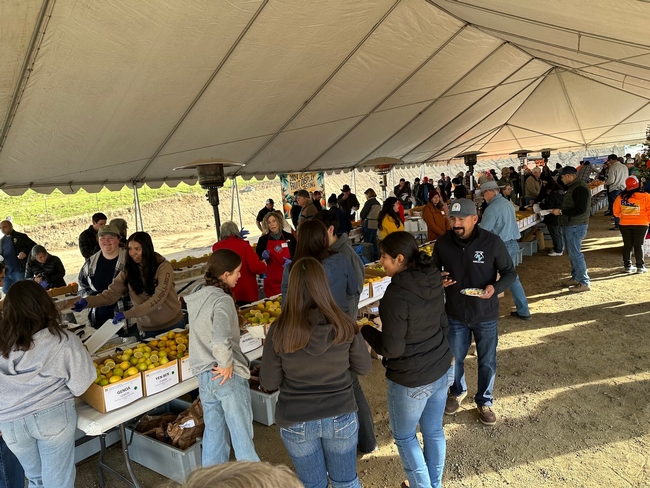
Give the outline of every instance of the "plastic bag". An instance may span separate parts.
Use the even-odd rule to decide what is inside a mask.
[[[195,444],[197,438],[203,436],[204,428],[203,409],[200,399],[196,399],[187,410],[178,415],[176,420],[167,425],[166,432],[167,436],[171,439],[171,444],[175,447],[184,450]]]

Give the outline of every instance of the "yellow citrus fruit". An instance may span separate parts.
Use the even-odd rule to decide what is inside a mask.
[[[150,359],[151,362],[154,363],[158,361],[158,356],[156,354],[152,354],[149,359]]]
[[[161,365],[164,364],[168,363],[170,361],[165,357],[161,357],[159,360],[159,361]]]
[[[152,347],[156,347],[157,346],[159,341],[157,340],[153,340],[150,342],[149,343]]]
[[[141,351],[136,351],[133,356],[138,359],[143,357],[143,352]]]
[[[113,371],[113,375],[122,377],[124,373],[124,370],[121,368],[115,368]]]
[[[155,368],[156,366],[153,364],[151,364],[147,366],[147,370],[151,370]]]
[[[177,351],[180,353],[186,350],[188,348],[183,344],[179,344],[177,348]]]
[[[136,365],[138,362],[138,358],[134,357],[132,357],[129,362],[130,362],[131,365]]]
[[[102,374],[106,374],[110,372],[111,372],[111,368],[108,366],[106,366],[102,367],[101,370],[100,370]]]
[[[107,367],[111,368],[111,369],[115,367],[115,362],[111,359],[109,359],[104,362],[104,366]]]
[[[116,383],[122,379],[120,376],[114,375],[108,380],[110,384]]]
[[[146,358],[139,358],[137,364],[141,364],[146,362]]]
[[[265,308],[264,304],[263,303],[259,303],[258,305],[257,303],[257,308],[261,310],[264,310]]]
[[[144,347],[144,352],[146,353],[150,353],[151,351],[151,347],[147,346]]]
[[[167,356],[167,352],[163,350],[158,352],[158,357],[160,358],[165,357]]]
[[[167,333],[167,337],[170,339],[173,339],[175,337],[175,333],[172,331],[171,331]]]
[[[135,375],[139,373],[139,369],[135,367],[130,367],[127,371],[128,375],[131,376]]]
[[[99,381],[98,385],[103,387],[109,384],[109,380],[108,380],[104,378]]]
[[[121,363],[120,363],[119,367],[124,370],[127,370],[130,366],[130,362],[125,360]]]
[[[148,367],[146,363],[142,362],[144,363],[140,363],[137,365],[137,369],[140,371],[145,371],[147,368]]]

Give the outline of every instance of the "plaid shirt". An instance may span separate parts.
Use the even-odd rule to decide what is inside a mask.
[[[84,298],[102,293],[96,289],[93,283],[93,279],[101,252],[99,251],[86,260],[78,275],[79,296]],[[114,309],[114,313],[123,312],[130,309],[132,306],[128,292],[116,302]],[[126,256],[126,249],[120,249],[113,277],[114,280],[120,272],[124,269]],[[93,326],[101,326],[102,324],[95,324],[95,308],[90,308],[88,316],[89,323]],[[125,325],[124,330],[128,327]],[[129,322],[127,319],[127,326]]]
[[[577,179],[584,181],[585,183],[589,183],[591,179],[591,175],[595,172],[592,166],[590,165],[585,165],[583,164],[579,171],[577,173]]]

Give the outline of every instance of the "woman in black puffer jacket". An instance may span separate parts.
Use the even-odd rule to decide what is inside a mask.
[[[383,359],[388,386],[388,406],[390,427],[411,487],[440,487],[444,465],[446,444],[442,423],[448,388],[453,382],[452,355],[446,337],[448,326],[444,305],[442,280],[438,269],[432,265],[432,258],[419,250],[413,236],[405,232],[393,232],[381,242],[381,263],[392,280],[380,302],[379,311],[382,323],[382,331],[367,326],[362,328],[364,338]],[[419,423],[425,448],[423,453],[416,436]]]

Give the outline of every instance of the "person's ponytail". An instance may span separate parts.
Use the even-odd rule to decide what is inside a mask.
[[[380,243],[381,251],[395,259],[401,254],[405,259],[405,268],[411,268],[420,269],[423,267],[430,266],[433,262],[432,258],[425,253],[419,250],[414,236],[407,232],[401,231],[390,234]]]

